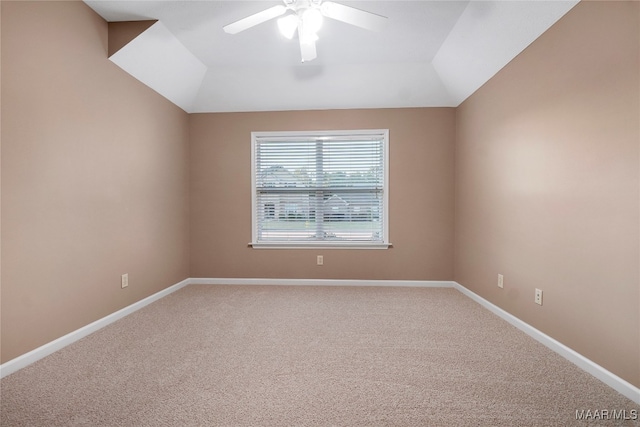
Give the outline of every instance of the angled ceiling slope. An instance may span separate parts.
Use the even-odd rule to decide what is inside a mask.
[[[187,112],[192,112],[194,108],[194,102],[207,69],[205,65],[197,58],[159,21],[147,25],[148,21],[142,21],[147,27],[135,37],[112,54],[111,47],[117,48],[121,43],[123,34],[131,33],[132,29],[140,28],[137,22],[120,23],[120,25],[110,25],[109,32],[109,59],[131,75],[156,91]]]
[[[360,108],[456,107],[480,87],[572,8],[578,0],[532,1],[432,1],[339,1],[345,4],[389,17],[387,26],[381,33],[373,33],[326,19],[317,42],[318,58],[311,62],[300,63],[297,41],[286,40],[278,34],[276,22],[270,21],[236,35],[225,34],[222,28],[226,24],[279,3],[279,1],[250,1],[84,0],[88,5],[109,22],[109,60],[189,113]]]

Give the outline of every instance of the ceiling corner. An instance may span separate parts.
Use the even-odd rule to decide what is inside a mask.
[[[144,20],[140,21],[108,22],[108,56],[111,56],[140,35],[158,21],[156,20]]]

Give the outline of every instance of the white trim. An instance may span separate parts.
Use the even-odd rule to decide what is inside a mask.
[[[362,243],[354,242],[340,243],[338,244],[327,241],[322,241],[320,242],[311,242],[307,243],[299,242],[290,242],[292,243],[282,242],[278,243],[270,242],[248,243],[248,246],[252,247],[255,249],[313,249],[317,250],[322,249],[371,249],[376,250],[383,249],[387,249],[393,245],[390,243]]]
[[[366,137],[370,138],[373,141],[380,137],[388,137],[388,129],[357,129],[353,130],[347,129],[345,130],[327,130],[305,131],[255,131],[251,132],[253,138],[268,141],[313,141],[319,138],[330,141],[333,140],[352,140],[359,141]]]
[[[247,245],[255,249],[387,249],[393,245],[389,242],[389,197],[390,181],[389,166],[390,140],[389,129],[362,129],[358,130],[297,131],[251,131],[251,219],[252,241]],[[257,207],[258,201],[256,187],[257,176],[256,171],[257,155],[256,148],[259,141],[294,141],[292,142],[343,139],[350,140],[361,140],[365,137],[374,140],[382,139],[384,149],[383,158],[384,183],[382,193],[382,207],[383,211],[382,218],[382,242],[357,242],[349,241],[342,244],[325,240],[315,241],[300,241],[264,242],[258,241],[259,232],[258,228]]]
[[[454,288],[455,282],[448,281],[429,281],[407,280],[363,280],[311,279],[270,279],[248,278],[192,278],[190,283],[201,285],[272,285],[295,286],[342,286],[403,287],[425,287]]]
[[[0,378],[3,378],[67,346],[116,321],[182,288],[190,283],[190,279],[186,279],[180,282],[154,294],[126,307],[52,341],[31,351],[0,365]]]
[[[640,389],[609,371],[563,344],[516,317],[483,298],[456,282],[453,282],[453,287],[482,306],[517,328],[585,371],[636,403],[640,404]]]

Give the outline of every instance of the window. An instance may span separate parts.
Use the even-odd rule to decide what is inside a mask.
[[[281,132],[252,132],[252,247],[269,247],[382,248],[390,246],[388,239],[388,130],[365,130],[359,131]]]

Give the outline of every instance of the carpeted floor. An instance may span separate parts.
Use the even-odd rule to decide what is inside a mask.
[[[453,289],[421,288],[230,286],[190,285],[0,381],[0,426],[436,426],[505,426],[640,425],[633,417],[634,411],[640,416],[640,407]],[[586,414],[608,410],[607,420],[576,420],[576,411]],[[627,420],[612,420],[612,411],[620,411]]]

